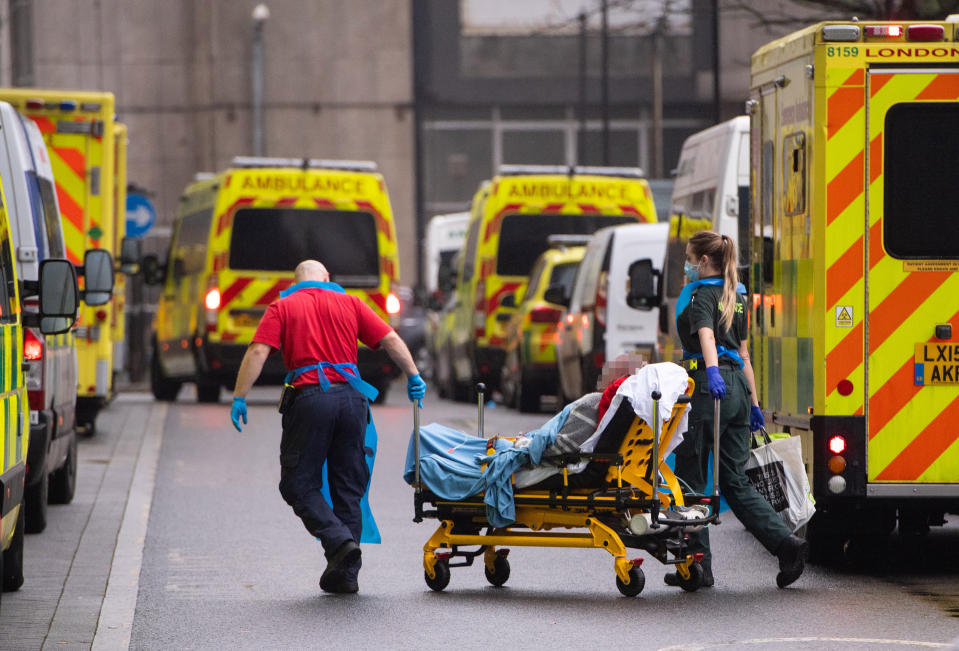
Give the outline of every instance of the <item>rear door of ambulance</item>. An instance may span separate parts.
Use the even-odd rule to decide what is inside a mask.
[[[959,497],[959,290],[959,225],[955,208],[959,203],[959,127],[959,61],[953,67],[877,67],[867,70],[865,96],[867,123],[866,169],[867,201],[864,260],[867,302],[866,333],[868,495],[872,497]]]

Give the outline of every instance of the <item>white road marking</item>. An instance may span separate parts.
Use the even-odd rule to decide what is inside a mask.
[[[700,651],[725,647],[744,645],[760,645],[765,646],[773,644],[813,643],[837,643],[883,645],[910,646],[928,648],[943,648],[952,649],[956,648],[954,644],[922,641],[886,639],[859,638],[819,637],[796,637],[794,638],[765,638],[698,644],[683,644],[661,647],[658,651]]]
[[[138,457],[124,514],[118,536],[111,570],[92,647],[93,651],[124,649],[129,647],[136,606],[145,539],[153,496],[160,448],[168,404],[157,402],[151,406],[145,433]]]

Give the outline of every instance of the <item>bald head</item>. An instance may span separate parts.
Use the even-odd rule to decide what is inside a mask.
[[[306,281],[313,281],[328,282],[330,278],[329,272],[323,264],[315,260],[305,260],[297,265],[294,274],[294,283]]]

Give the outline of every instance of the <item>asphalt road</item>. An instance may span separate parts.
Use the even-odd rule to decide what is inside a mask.
[[[934,531],[921,549],[906,551],[897,545],[859,568],[840,571],[811,567],[792,588],[775,588],[776,563],[729,513],[712,533],[716,587],[689,594],[662,584],[665,567],[646,557],[646,588],[638,598],[623,598],[616,589],[611,556],[599,550],[513,548],[509,558],[513,574],[504,588],[489,587],[480,564],[455,570],[444,593],[433,593],[423,581],[422,548],[437,522],[412,523],[412,490],[401,477],[411,424],[411,408],[398,384],[387,404],[373,408],[380,444],[370,497],[384,543],[364,546],[359,595],[326,595],[317,585],[325,563],[320,545],[305,530],[278,493],[279,416],[275,410],[276,389],[256,389],[250,401],[250,421],[242,435],[232,430],[228,404],[199,405],[189,396],[164,411],[144,394],[125,396],[104,412],[96,438],[81,442],[81,481],[76,502],[53,511],[50,531],[28,538],[28,578],[21,592],[5,594],[0,615],[0,649],[117,647],[122,639],[135,649],[361,649],[616,648],[849,649],[944,648],[959,634],[959,526]],[[428,396],[422,423],[434,421],[469,432],[475,430],[476,408]],[[486,432],[507,434],[531,429],[545,422],[551,414],[523,415],[500,407],[486,410]]]

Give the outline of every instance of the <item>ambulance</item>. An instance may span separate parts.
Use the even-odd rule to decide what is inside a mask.
[[[148,281],[163,284],[155,322],[151,376],[152,391],[157,400],[175,401],[184,382],[195,383],[199,402],[217,402],[221,387],[232,389],[241,360],[268,305],[292,284],[294,267],[304,259],[318,259],[330,270],[331,280],[366,302],[382,318],[392,324],[401,307],[395,291],[399,276],[396,230],[385,183],[373,162],[249,157],[235,157],[230,168],[216,174],[202,174],[182,194],[166,262],[160,266],[154,256],[144,256],[144,272]],[[362,377],[381,391],[378,400],[383,400],[390,381],[400,373],[383,350],[359,349],[358,366]],[[270,356],[260,377],[264,383],[281,383],[286,372],[280,355]]]
[[[898,524],[901,535],[921,535],[959,509],[959,226],[955,213],[959,198],[959,39],[955,22],[851,22],[819,23],[762,47],[752,56],[750,98],[746,106],[751,120],[751,355],[767,426],[801,435],[817,511],[808,531],[813,553],[828,560],[850,545],[881,540]]]
[[[603,227],[626,223],[655,222],[657,218],[651,191],[640,168],[503,165],[496,176],[481,184],[472,201],[471,216],[457,274],[456,296],[449,325],[451,329],[440,365],[450,369],[449,383],[454,397],[466,398],[476,382],[484,382],[491,390],[498,387],[505,358],[505,329],[524,291],[533,263],[549,246],[547,240],[550,235],[565,234],[576,235],[591,234]]]
[[[0,189],[0,586],[4,592],[18,590],[23,583],[23,554],[26,519],[24,500],[30,432],[27,384],[23,367],[24,357],[24,327],[38,328],[42,335],[58,335],[67,332],[74,323],[79,299],[75,267],[65,259],[46,258],[38,263],[37,280],[23,282],[19,279],[6,202]],[[21,299],[37,296],[37,311],[29,312],[21,310]]]
[[[441,302],[455,281],[455,269],[452,264],[454,256],[461,248],[466,236],[466,231],[470,216],[469,211],[435,216],[431,218],[427,226],[423,249],[426,268],[425,288],[427,292]]]
[[[80,267],[87,249],[102,248],[125,265],[135,261],[122,259],[120,243],[125,233],[125,206],[118,204],[117,176],[125,178],[125,158],[117,159],[117,131],[126,132],[115,120],[115,103],[113,93],[13,88],[0,89],[0,101],[6,101],[37,124],[46,144],[56,183],[56,193],[62,218],[67,259]],[[93,305],[86,303],[81,309],[74,335],[78,361],[78,384],[76,414],[77,427],[87,435],[94,433],[97,414],[114,395],[114,354],[120,314],[110,305]],[[113,288],[117,293],[124,288],[122,281]]]

